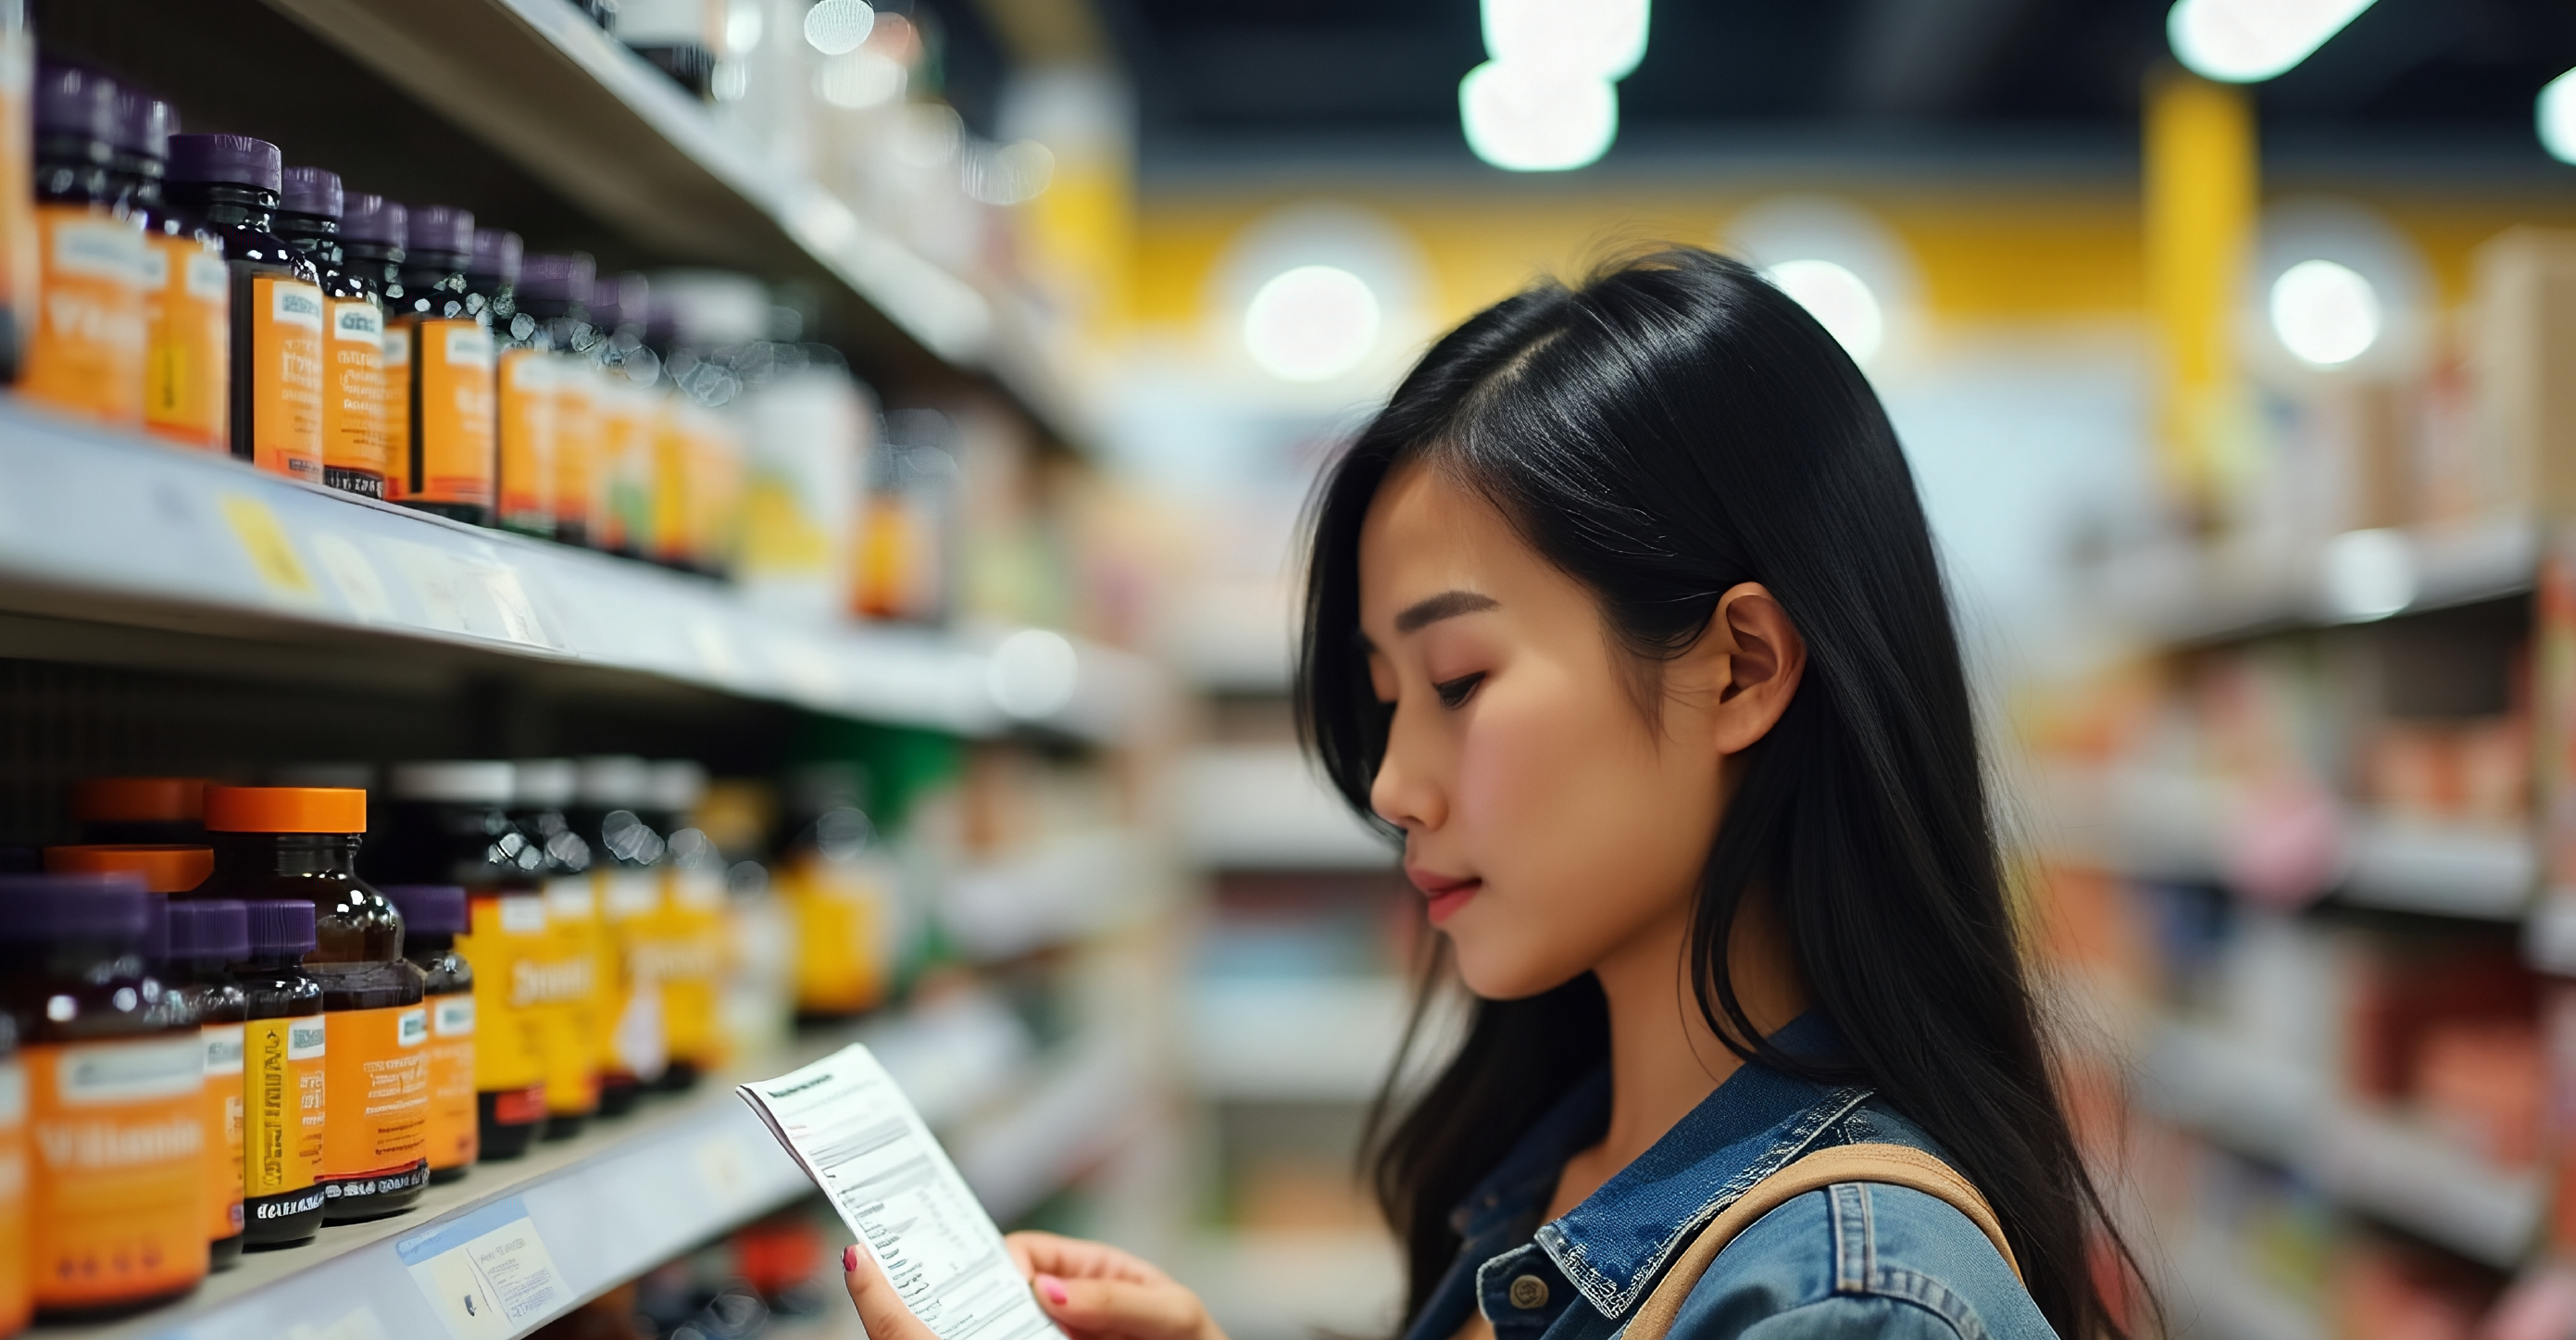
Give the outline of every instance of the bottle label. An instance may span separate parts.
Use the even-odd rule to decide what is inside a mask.
[[[17,1057],[0,1059],[0,1327],[23,1327],[31,1309],[29,1270],[31,1251],[27,1200],[30,1188],[27,1124],[28,1093],[25,1072]]]
[[[199,239],[155,233],[146,236],[145,299],[147,346],[144,386],[144,416],[147,427],[155,436],[214,451],[227,449],[230,340],[229,273],[220,255]]]
[[[889,983],[886,969],[891,889],[874,862],[836,862],[810,857],[789,871],[781,886],[793,922],[795,937],[795,997],[799,1010],[828,1015],[857,1013],[881,1003]]]
[[[648,390],[612,383],[599,399],[602,440],[601,470],[606,501],[605,547],[622,552],[645,553],[652,535],[653,441],[654,398]],[[613,370],[607,376],[622,381]]]
[[[208,1235],[214,1239],[227,1238],[243,1232],[245,1184],[244,1067],[246,1028],[242,1023],[205,1025],[201,1030],[204,1052],[204,1097],[210,1156],[206,1161],[207,1181]]]
[[[411,372],[417,323],[389,318],[382,346],[382,381],[384,392],[382,415],[385,469],[385,499],[399,501],[411,492],[412,431],[410,407],[413,390]]]
[[[580,536],[593,545],[602,542],[606,527],[603,514],[606,499],[599,486],[600,426],[593,386],[594,374],[586,364],[563,359],[556,370],[555,407],[555,501],[558,533]]]
[[[428,1010],[423,1004],[333,1012],[326,1086],[331,1105],[321,1179],[328,1197],[376,1194],[417,1185],[427,1156],[430,1075]]]
[[[499,359],[498,459],[499,520],[504,524],[532,530],[551,531],[556,521],[557,450],[555,358],[541,350],[521,348],[503,352]]]
[[[382,497],[386,462],[384,350],[386,344],[383,314],[373,301],[331,300],[323,423],[325,480],[335,487],[369,496]]]
[[[489,335],[476,320],[441,318],[416,321],[413,348],[410,459],[396,465],[409,471],[405,497],[409,501],[490,507],[494,500],[497,463],[495,444],[495,396]]]
[[[107,423],[136,424],[143,421],[147,324],[144,285],[144,245],[141,232],[98,207],[78,204],[42,204],[37,207],[43,265],[40,317],[24,348],[20,392],[51,407]]]
[[[545,949],[546,923],[543,901],[535,896],[518,895],[502,897],[476,897],[470,902],[470,930],[456,941],[457,952],[474,966],[472,1002],[474,1016],[473,1063],[475,1088],[479,1093],[510,1095],[540,1090],[546,1077],[535,1013],[518,1002],[520,963]],[[521,1120],[541,1119],[542,1106]],[[508,1114],[498,1114],[500,1120],[514,1124]]]
[[[313,1210],[323,1202],[318,1183],[323,1158],[326,1115],[327,1026],[322,1015],[249,1021],[245,1026],[244,1067],[245,1218],[252,1223],[287,1218]]]
[[[259,468],[316,483],[322,483],[324,376],[323,331],[326,301],[315,284],[267,275],[252,275],[251,313],[252,407],[248,458]]]
[[[193,1032],[144,1040],[32,1046],[26,1049],[32,1161],[28,1219],[44,1229],[34,1242],[33,1296],[39,1309],[100,1306],[185,1288],[204,1276],[210,1260],[202,1208],[208,1143],[202,1094],[205,1082],[203,1042]]]
[[[671,1058],[709,1067],[721,1061],[725,1048],[721,1001],[723,980],[732,953],[720,882],[707,872],[668,869],[667,901],[661,911],[641,924],[628,950],[628,972],[637,979],[660,984],[666,1049]]]
[[[435,1171],[472,1164],[479,1150],[475,1066],[475,1001],[469,993],[431,997],[427,1002],[431,1018],[430,1068],[429,1165]]]

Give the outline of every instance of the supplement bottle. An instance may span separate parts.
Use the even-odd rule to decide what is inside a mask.
[[[27,1136],[27,1076],[18,1051],[16,1021],[4,1010],[0,1010],[0,1335],[13,1335],[27,1326],[32,1310],[30,1271],[32,1238],[28,1192],[30,1169]]]
[[[324,302],[313,262],[272,231],[283,177],[277,146],[235,134],[173,134],[167,194],[174,212],[218,235],[229,275],[230,324],[228,441],[231,454],[262,469],[321,484]]]
[[[404,386],[399,396],[388,396],[388,500],[473,524],[490,524],[495,499],[494,382],[487,313],[492,293],[472,287],[467,276],[473,249],[473,217],[469,212],[436,205],[409,209],[399,273],[401,296],[387,295],[388,344],[401,343],[404,350],[387,358],[388,367],[401,366]]]
[[[607,333],[594,360],[601,374],[596,395],[600,423],[602,488],[605,492],[606,530],[593,546],[631,557],[646,557],[652,531],[653,432],[660,374],[660,357],[642,339],[650,291],[644,276],[631,274],[602,278],[595,287],[591,309],[595,323]]]
[[[44,851],[44,867],[51,872],[129,873],[141,880],[147,892],[166,896],[187,895],[198,889],[213,871],[213,853],[209,845],[168,843],[164,844],[88,844],[47,847]]]
[[[478,1156],[474,981],[472,968],[453,946],[468,924],[468,902],[464,888],[454,885],[388,885],[382,890],[405,916],[407,957],[423,972],[431,1020],[430,1105],[430,1176],[433,1184],[461,1179]]]
[[[302,965],[323,986],[328,1045],[324,1087],[329,1100],[321,1175],[326,1223],[373,1218],[411,1208],[427,1183],[428,1021],[421,970],[402,957],[402,922],[393,905],[355,872],[355,858],[367,827],[366,792],[352,788],[211,786],[205,793],[205,820],[216,850],[216,871],[199,894],[253,900],[301,898],[315,906],[317,946]]]
[[[321,1182],[328,1121],[327,1030],[324,987],[301,963],[317,946],[315,905],[299,898],[246,901],[247,953],[233,971],[245,999],[243,1092],[245,1248],[255,1250],[296,1245],[313,1239],[324,1222],[325,1196]],[[199,904],[240,900],[202,899]]]
[[[169,905],[169,986],[196,1015],[204,1048],[204,1097],[208,1135],[207,1227],[215,1270],[237,1263],[245,1236],[245,1046],[249,1000],[230,968],[250,956],[246,906],[237,900],[186,900]]]
[[[592,546],[605,531],[605,496],[600,473],[601,447],[594,358],[604,336],[591,322],[586,304],[596,280],[592,258],[584,254],[526,256],[514,294],[517,312],[534,320],[536,340],[552,351],[554,452],[553,535],[561,543]]]
[[[575,1136],[600,1108],[602,1037],[608,1029],[603,1015],[601,961],[607,950],[591,873],[593,854],[586,842],[570,830],[563,808],[572,800],[574,775],[564,760],[539,760],[522,773],[513,800],[522,829],[542,835],[539,847],[549,943],[544,975],[548,1007],[541,1017],[547,1070],[547,1139]]]
[[[75,780],[71,793],[71,811],[83,844],[166,844],[203,845],[206,840],[201,818],[204,779],[185,777],[104,777]]]
[[[38,1318],[59,1320],[128,1309],[181,1295],[200,1283],[210,1266],[205,1207],[207,1142],[202,1040],[189,1013],[144,967],[139,945],[146,929],[146,896],[132,876],[99,874],[0,875],[0,999],[21,1037],[32,1158],[28,1191],[33,1243],[32,1296]]]
[[[468,893],[467,927],[452,946],[471,969],[475,1022],[475,1073],[478,1158],[488,1161],[520,1157],[543,1127],[546,1115],[545,1016],[555,1003],[560,974],[547,971],[552,953],[540,876],[544,861],[538,845],[507,816],[514,781],[512,765],[498,760],[407,764],[390,771],[385,842],[371,852],[369,870],[387,883],[434,883],[462,885]]]
[[[344,199],[339,176],[317,168],[299,167],[285,169],[276,230],[315,264],[325,302],[322,422],[324,482],[331,487],[376,498],[383,498],[385,466],[384,312],[382,295],[361,266],[349,265],[341,238]]]
[[[116,87],[108,80],[84,69],[47,65],[38,71],[35,101],[36,218],[41,251],[41,316],[24,345],[19,391],[53,409],[94,421],[123,426],[143,423],[146,330],[143,243],[117,204],[112,172]]]
[[[128,219],[142,231],[144,309],[146,326],[143,403],[146,430],[158,437],[194,448],[222,453],[229,445],[230,281],[220,237],[205,227],[171,213],[163,200],[169,139],[180,127],[170,104],[129,90],[119,92],[116,102],[117,132],[113,170]]]
[[[694,988],[703,984],[692,970],[705,947],[680,943],[670,911],[666,815],[656,804],[655,771],[639,758],[604,757],[585,760],[579,822],[601,852],[599,886],[622,972],[609,1043],[621,1071],[645,1086],[668,1086],[687,1080],[698,1053],[680,1048],[696,1020]]]
[[[32,108],[34,45],[25,0],[0,0],[0,381],[15,381],[25,333],[33,328],[37,317],[39,251],[32,209]]]
[[[556,503],[556,364],[538,319],[517,307],[516,289],[521,277],[523,241],[516,233],[478,228],[468,284],[492,295],[487,314],[495,351],[497,486],[496,520],[499,527],[545,538],[554,535]]]

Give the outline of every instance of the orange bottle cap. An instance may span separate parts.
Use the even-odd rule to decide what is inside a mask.
[[[204,791],[204,823],[210,832],[362,834],[366,831],[366,791],[353,788],[298,787],[245,787],[210,785]]]
[[[147,892],[167,894],[191,892],[205,882],[213,870],[213,853],[211,847],[179,844],[96,844],[47,847],[42,855],[48,872],[131,872],[141,875]]]
[[[100,777],[75,780],[71,797],[73,818],[80,822],[137,822],[198,820],[202,812],[202,795],[208,784],[203,778],[175,777]]]

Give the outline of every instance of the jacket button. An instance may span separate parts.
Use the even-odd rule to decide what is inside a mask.
[[[1513,1279],[1508,1286],[1508,1300],[1515,1308],[1527,1310],[1543,1307],[1547,1303],[1550,1291],[1546,1282],[1536,1275],[1524,1274]]]

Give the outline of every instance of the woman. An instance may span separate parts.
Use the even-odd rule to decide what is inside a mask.
[[[2092,1340],[2121,1333],[2090,1272],[2093,1242],[2130,1278],[2057,1100],[2001,876],[1964,677],[1932,544],[1899,445],[1867,381],[1805,311],[1740,263],[1675,248],[1608,268],[1575,290],[1544,284],[1486,310],[1437,343],[1322,483],[1314,518],[1298,692],[1308,738],[1346,801],[1401,838],[1445,962],[1477,999],[1469,1034],[1443,1072],[1410,1101],[1390,1088],[1372,1125],[1376,1191],[1407,1256],[1406,1340],[1604,1340],[1622,1330],[1714,1213],[1791,1162],[1822,1148],[1895,1144],[1930,1152],[1983,1193],[2010,1257],[1949,1199],[1869,1179],[1798,1194],[1742,1230],[1678,1297],[1675,1337],[1898,1335],[1957,1340]],[[1010,1246],[1046,1309],[1075,1340],[1217,1340],[1197,1299],[1149,1265],[1102,1245],[1022,1233]],[[849,1285],[872,1340],[930,1340],[855,1248]]]

